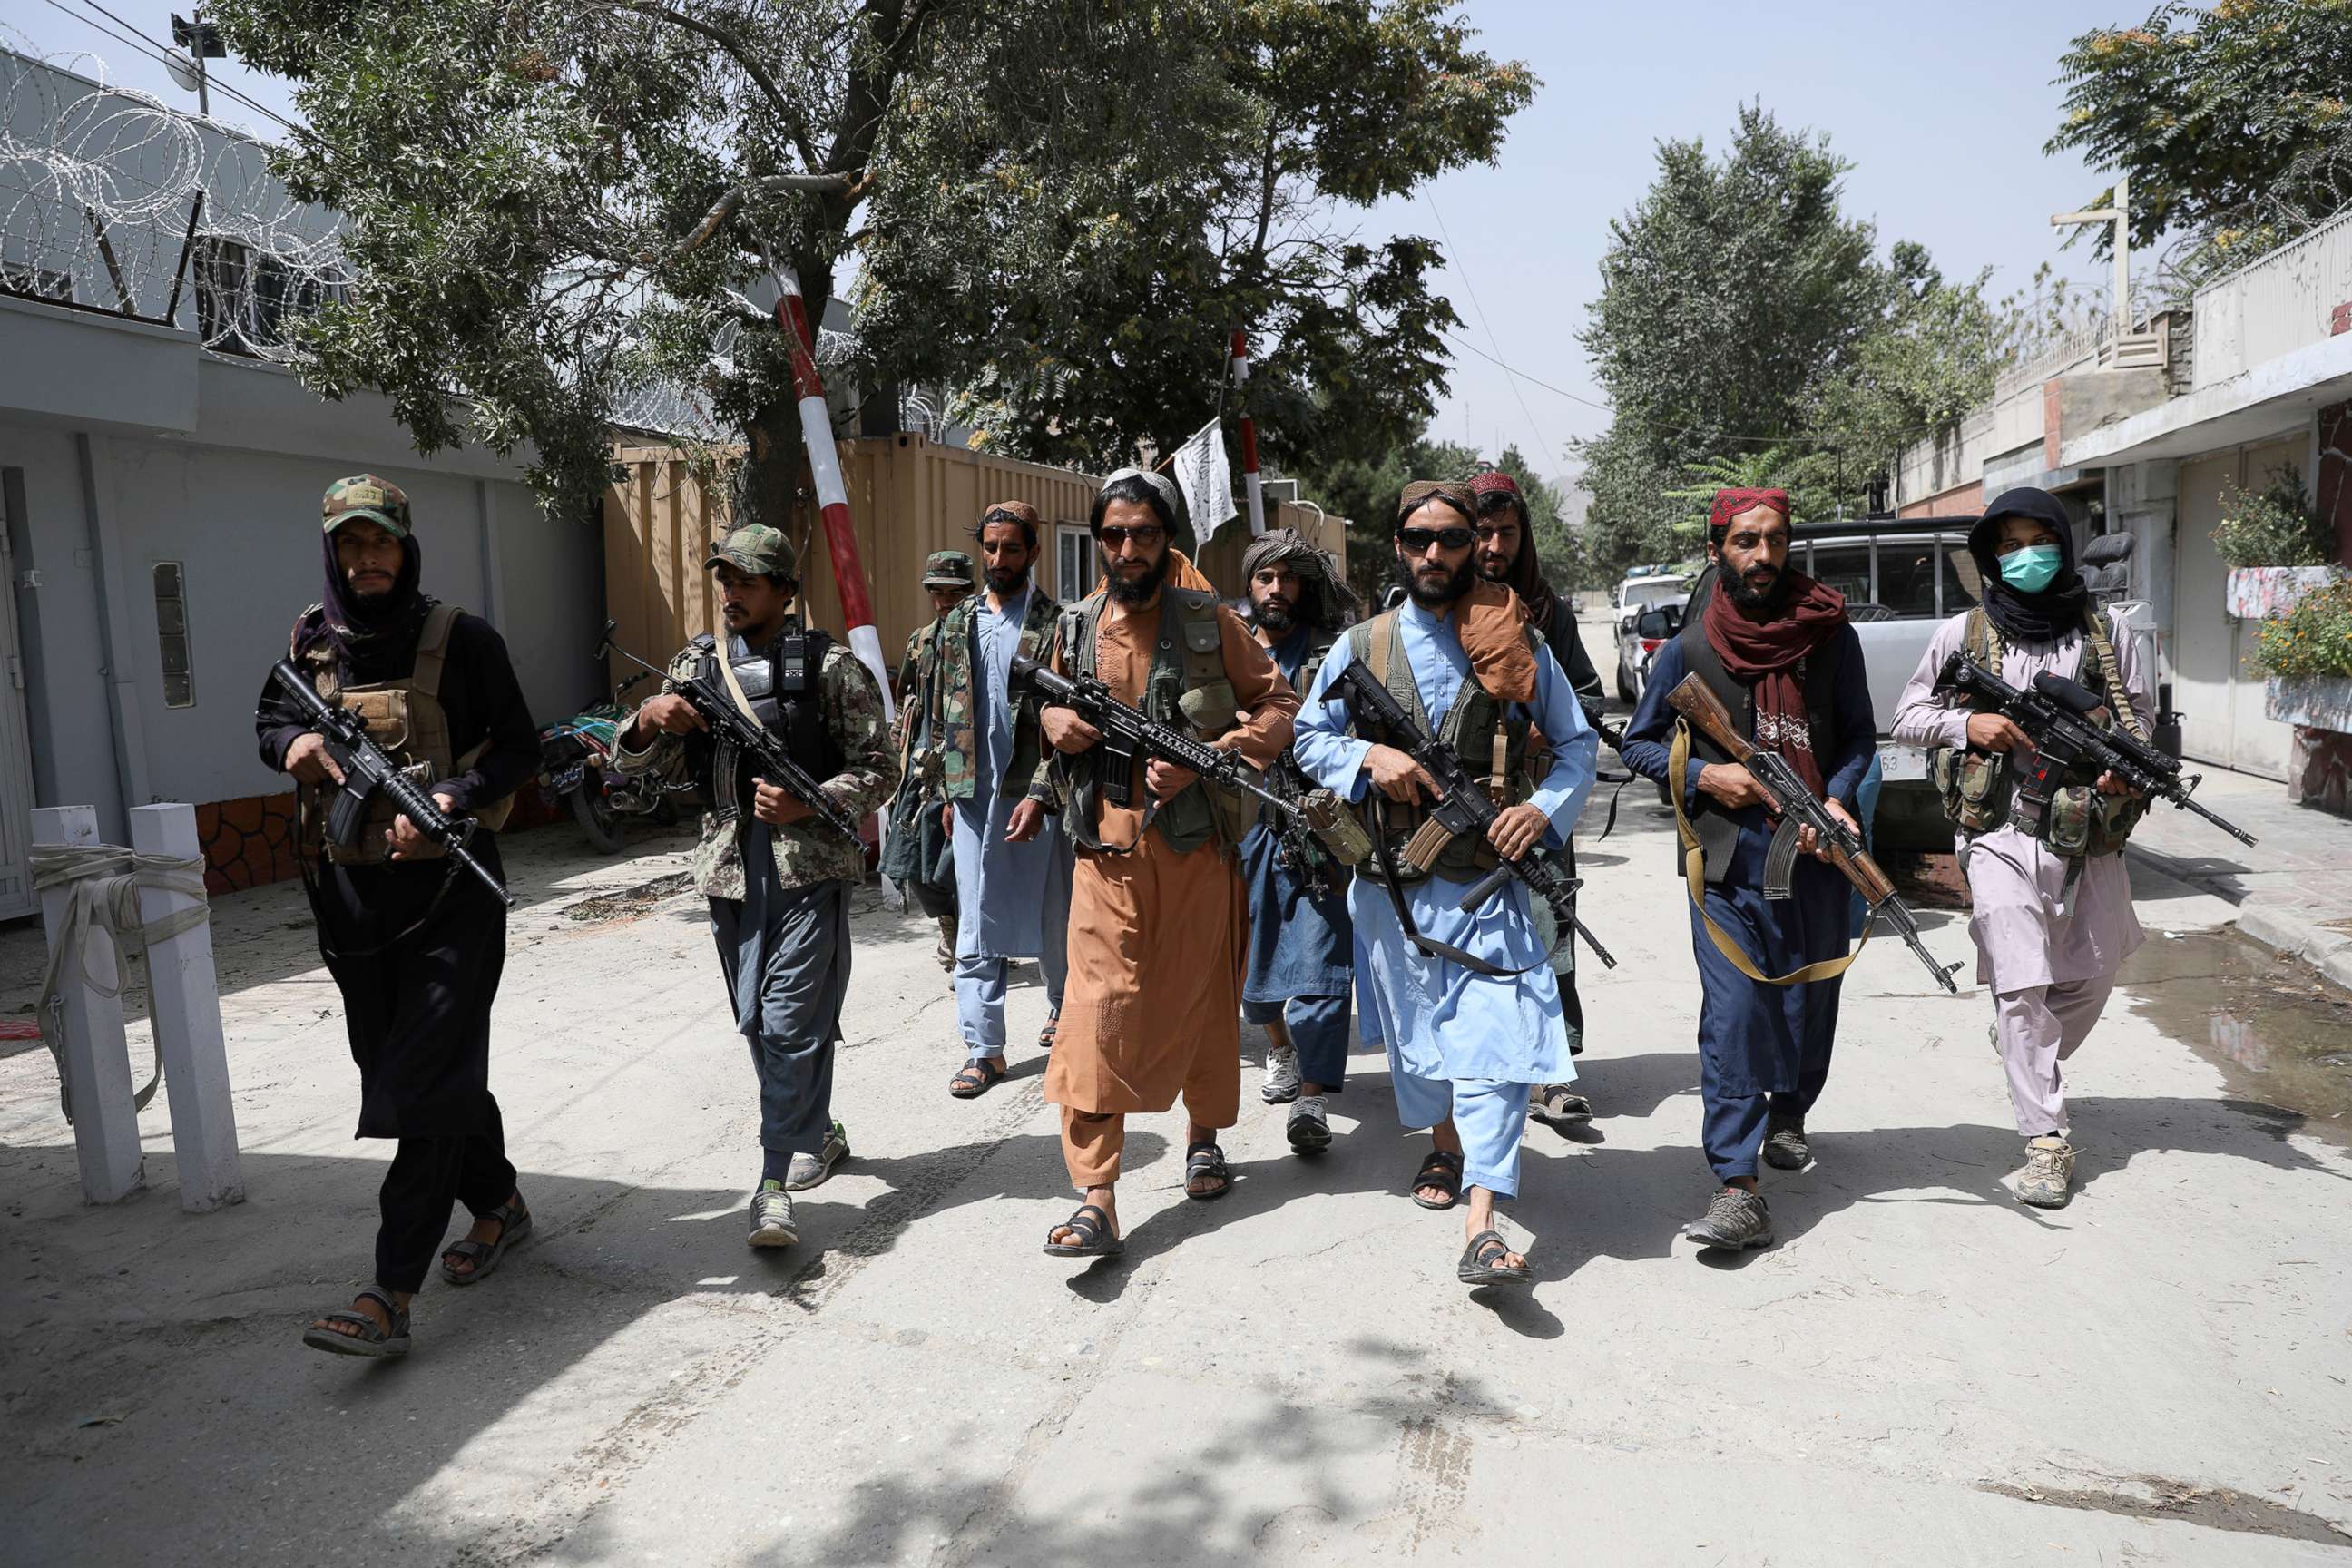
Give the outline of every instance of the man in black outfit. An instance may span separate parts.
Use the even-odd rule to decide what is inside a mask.
[[[307,1326],[304,1343],[334,1353],[381,1358],[407,1352],[410,1305],[460,1200],[476,1217],[467,1237],[440,1251],[443,1278],[459,1286],[484,1279],[531,1227],[504,1150],[499,1108],[487,1087],[490,1014],[505,955],[506,909],[379,797],[354,845],[325,843],[321,826],[326,801],[342,773],[289,697],[268,682],[256,713],[261,759],[299,784],[300,855],[323,957],[341,991],[362,1098],[356,1136],[399,1140],[381,1189],[374,1279],[347,1310],[328,1313]],[[364,715],[372,737],[450,814],[478,820],[470,850],[495,876],[502,873],[496,837],[518,788],[538,767],[537,736],[501,637],[486,621],[420,593],[421,559],[405,496],[394,485],[366,474],[337,481],[323,499],[324,599],[295,623],[289,655],[325,699]]]

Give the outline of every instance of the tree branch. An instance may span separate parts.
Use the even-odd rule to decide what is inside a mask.
[[[702,36],[719,45],[751,78],[787,124],[798,124],[798,111],[763,64],[754,55],[748,42],[731,30],[660,4],[656,0],[590,0],[612,9],[630,11],[655,19],[666,21]]]
[[[688,234],[665,251],[644,251],[635,257],[639,264],[651,267],[679,261],[709,241],[740,205],[743,199],[750,195],[796,192],[846,195],[853,198],[863,191],[864,179],[855,179],[845,174],[772,174],[740,183],[726,191]]]

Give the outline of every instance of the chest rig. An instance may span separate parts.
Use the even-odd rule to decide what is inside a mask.
[[[1531,721],[1488,693],[1472,670],[1466,672],[1443,722],[1431,727],[1409,660],[1400,646],[1399,608],[1348,628],[1351,651],[1420,727],[1451,750],[1479,780],[1496,805],[1509,806],[1528,800],[1535,782]],[[1482,837],[1454,837],[1432,819],[1425,805],[1391,802],[1368,787],[1356,816],[1369,837],[1384,838],[1400,883],[1410,886],[1434,875],[1455,880],[1476,880],[1500,864],[1491,844]],[[1360,862],[1358,870],[1375,881],[1386,881],[1381,856],[1374,854]],[[1361,737],[1384,745],[1392,742],[1370,724]]]
[[[1930,752],[1929,774],[1948,819],[1972,837],[2011,825],[2079,865],[2080,859],[2119,852],[2147,809],[2147,802],[2099,794],[2093,779],[2068,784],[2053,793],[2049,811],[2038,823],[2014,812],[2016,782],[2008,753],[1938,746]],[[2116,657],[2095,608],[2084,606],[2081,675],[2106,708],[2105,728],[2122,724],[2141,740],[2147,737],[2124,684]],[[1969,611],[1962,640],[1970,656],[1987,669],[2000,672],[2004,651],[1999,632],[1980,605]],[[1989,710],[1982,702],[1971,702],[1970,712]]]
[[[1144,783],[1144,756],[1106,742],[1076,755],[1055,753],[1056,776],[1065,787],[1064,824],[1075,845],[1099,852],[1124,853],[1136,847],[1102,843],[1096,827],[1099,805],[1142,806],[1144,815],[1138,837],[1156,826],[1172,849],[1185,854],[1216,838],[1227,849],[1239,845],[1255,816],[1256,802],[1195,782],[1164,804],[1152,802]],[[1214,593],[1163,586],[1144,689],[1134,704],[1156,721],[1187,728],[1202,742],[1215,740],[1234,729],[1238,699],[1223,668],[1221,628]],[[1099,591],[1061,614],[1059,634],[1071,671],[1079,677],[1097,677],[1098,631],[1108,595]]]
[[[425,616],[410,674],[402,679],[347,685],[341,682],[333,645],[317,641],[302,649],[303,635],[320,612],[314,606],[299,620],[289,642],[289,658],[307,674],[322,700],[355,712],[366,722],[369,737],[425,791],[471,769],[488,746],[488,737],[460,755],[454,752],[446,710],[437,698],[453,628],[463,609],[444,602],[434,605]],[[390,851],[384,837],[399,813],[381,793],[370,805],[367,825],[352,846],[324,842],[323,817],[316,787],[304,784],[298,792],[299,828],[305,858],[322,848],[329,862],[339,866],[383,863]],[[510,816],[513,796],[475,806],[473,814],[481,828],[496,832]]]
[[[821,689],[823,665],[832,644],[826,632],[805,628],[793,616],[765,649],[725,652],[710,634],[698,634],[688,644],[698,675],[715,679],[743,712],[782,739],[794,760],[820,782],[841,772],[845,756],[825,720]],[[694,771],[708,781],[713,817],[723,826],[752,819],[754,762],[729,741],[698,733],[689,739],[689,760]]]

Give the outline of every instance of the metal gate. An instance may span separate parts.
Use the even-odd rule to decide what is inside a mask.
[[[34,803],[30,762],[30,738],[25,695],[26,668],[16,614],[16,568],[9,541],[12,531],[29,526],[29,520],[11,515],[0,518],[0,920],[28,914],[37,908],[28,872],[29,813]],[[12,513],[22,505],[22,482],[0,483],[0,502]],[[16,470],[10,470],[6,478],[16,479]]]

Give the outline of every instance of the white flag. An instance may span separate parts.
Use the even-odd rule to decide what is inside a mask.
[[[1235,515],[1230,468],[1219,422],[1213,420],[1180,447],[1172,463],[1173,473],[1184,494],[1197,548],[1205,548],[1217,528]]]

